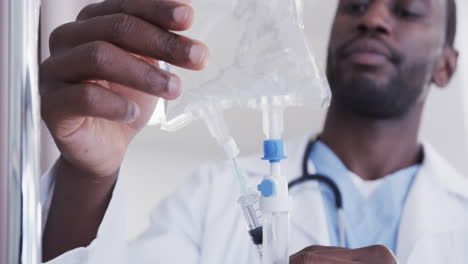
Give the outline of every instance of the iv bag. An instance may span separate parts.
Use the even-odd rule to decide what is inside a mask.
[[[329,87],[324,74],[318,69],[314,57],[309,49],[303,29],[302,8],[302,0],[193,0],[192,5],[195,11],[195,21],[191,29],[182,34],[204,42],[210,50],[209,64],[203,71],[192,71],[165,64],[167,69],[180,76],[184,90],[178,99],[164,102],[164,116],[161,128],[168,131],[173,131],[183,127],[195,119],[204,117],[198,115],[200,107],[216,104],[215,108],[223,110],[237,105],[246,106],[254,106],[264,97],[281,97],[288,106],[308,104],[312,103],[322,107],[328,106],[330,99]]]

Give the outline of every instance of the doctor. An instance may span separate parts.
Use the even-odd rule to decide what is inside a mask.
[[[291,260],[293,264],[334,263],[468,263],[468,181],[454,170],[429,144],[419,142],[418,135],[424,105],[431,86],[446,87],[456,70],[458,53],[453,45],[456,28],[456,9],[454,0],[340,0],[329,41],[327,72],[334,97],[323,129],[308,155],[309,171],[326,175],[336,181],[343,195],[346,220],[346,248],[339,248],[336,214],[333,197],[327,187],[312,181],[290,190],[294,200],[291,222]],[[154,211],[149,229],[136,241],[125,242],[122,218],[122,187],[118,179],[119,169],[129,142],[144,127],[154,108],[157,97],[172,99],[179,95],[182,87],[179,78],[156,67],[156,59],[194,70],[202,69],[207,61],[208,49],[201,43],[174,33],[190,27],[194,15],[189,3],[164,0],[108,0],[84,8],[76,21],[57,28],[50,37],[51,55],[41,66],[41,86],[43,118],[62,154],[52,169],[42,179],[45,224],[44,237],[44,260],[53,263],[196,263],[210,264],[260,263],[257,252],[248,235],[236,203],[237,194],[230,167],[224,164],[204,167],[181,188]],[[294,180],[301,174],[301,161],[308,138],[287,143],[289,159],[284,164],[284,173]],[[267,170],[257,155],[239,162],[254,181],[260,181]]]

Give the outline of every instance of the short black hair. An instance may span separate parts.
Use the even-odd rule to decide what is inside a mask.
[[[456,0],[447,0],[447,18],[446,39],[446,44],[451,47],[454,47],[455,37],[456,39],[457,25],[457,11]]]

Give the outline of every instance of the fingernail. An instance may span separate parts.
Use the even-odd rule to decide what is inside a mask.
[[[176,23],[182,24],[186,22],[188,18],[190,11],[188,7],[184,6],[179,6],[173,10],[173,18]]]
[[[189,56],[190,61],[195,65],[198,65],[203,64],[204,61],[207,54],[206,48],[200,44],[195,44],[191,47],[190,51]]]
[[[180,89],[181,83],[179,78],[175,76],[171,76],[169,80],[167,88],[167,93],[171,96],[169,97],[174,98],[178,96],[180,92]]]
[[[133,103],[129,103],[128,106],[129,109],[128,110],[129,116],[127,120],[127,122],[131,122],[135,121],[138,117],[140,113],[140,111],[139,107],[136,103],[132,102]]]

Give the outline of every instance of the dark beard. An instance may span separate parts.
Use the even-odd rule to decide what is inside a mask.
[[[411,69],[402,69],[390,79],[384,87],[365,77],[356,77],[351,80],[343,80],[341,71],[334,69],[333,70],[329,59],[327,66],[327,76],[329,81],[333,97],[333,103],[346,111],[349,111],[363,118],[381,120],[391,120],[400,119],[406,116],[406,115],[418,101],[424,91],[426,67],[420,64],[411,66]]]

